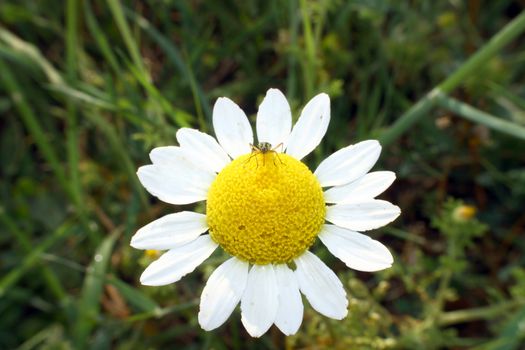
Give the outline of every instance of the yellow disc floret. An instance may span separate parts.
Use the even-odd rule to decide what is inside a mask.
[[[285,263],[298,256],[313,244],[324,222],[325,214],[325,204],[322,189],[316,178],[304,164],[290,156],[273,152],[256,152],[236,158],[219,173],[209,190],[207,204],[207,217],[211,237],[231,255],[254,264]]]

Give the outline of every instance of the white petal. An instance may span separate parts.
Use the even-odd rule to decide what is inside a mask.
[[[357,232],[348,230],[332,225],[325,225],[318,237],[332,254],[344,262],[347,266],[356,270],[369,272],[382,270],[391,267],[393,260],[393,256],[383,244],[367,236]]]
[[[180,161],[167,165],[158,165],[156,164],[143,166],[138,169],[137,174],[141,183],[146,189],[150,193],[165,202],[173,204],[187,204],[207,199],[208,189],[215,178],[217,174],[194,167],[189,162]]]
[[[185,153],[181,147],[175,146],[164,146],[155,148],[151,151],[149,155],[151,160],[154,165],[167,166],[177,166],[181,162],[187,166],[194,167],[210,172],[209,167],[199,162],[195,158],[191,158],[189,154]]]
[[[209,171],[220,172],[230,161],[230,159],[224,150],[212,136],[194,129],[186,128],[182,128],[177,131],[176,137],[184,153],[195,163],[201,164],[206,167]]]
[[[146,249],[167,250],[185,244],[194,240],[202,233],[208,230],[208,226],[206,220],[206,216],[195,212],[184,211],[165,216],[152,222],[138,230],[131,240],[131,246],[138,249]]]
[[[326,216],[326,220],[331,222],[337,225],[351,230],[360,231],[364,231],[373,229],[384,226],[397,218],[400,214],[400,208],[386,201],[380,200],[368,200],[360,202],[344,204],[339,204],[331,206],[327,206]]]
[[[225,262],[214,271],[208,280],[202,292],[198,317],[199,323],[204,330],[209,331],[221,326],[231,314],[240,300],[245,289],[248,275],[248,268],[249,264],[234,257]]]
[[[189,160],[185,154],[183,153],[181,148],[177,146],[164,146],[155,148],[151,151],[149,155],[151,160],[153,164],[158,165],[170,165],[175,164],[178,162],[189,162]]]
[[[307,155],[319,145],[327,130],[330,119],[330,104],[329,95],[322,93],[317,95],[309,101],[303,109],[301,114],[291,133],[286,146],[286,153],[294,157],[299,160]]]
[[[259,107],[256,123],[257,136],[259,142],[268,142],[274,147],[275,147],[282,143],[282,149],[283,149],[291,130],[292,119],[290,107],[286,98],[280,90],[276,89],[269,89],[267,92],[265,97]]]
[[[295,273],[301,292],[305,295],[312,307],[320,313],[328,317],[340,320],[347,316],[347,309],[348,303],[343,285],[333,271],[326,266],[320,259],[310,252],[307,251],[302,255],[294,260],[297,266]]]
[[[218,246],[208,235],[204,235],[185,245],[172,249],[165,253],[158,259],[149,265],[140,277],[140,281],[143,285],[156,286],[166,285],[177,281],[187,274],[191,272],[213,253]]]
[[[303,318],[303,312],[304,310],[301,296],[299,291],[299,287],[294,273],[284,264],[280,264],[274,266],[279,295],[279,304],[275,320],[275,324],[286,336],[291,335],[296,333],[300,326]]]
[[[278,307],[278,292],[276,279],[274,270],[272,264],[266,265],[254,265],[249,272],[246,288],[241,300],[241,320],[248,333],[253,337],[259,337],[265,333],[270,327],[274,323]]]
[[[216,136],[219,142],[226,152],[233,158],[252,152],[250,144],[253,144],[253,133],[248,120],[245,114],[234,102],[227,98],[221,96],[214,105],[213,114],[213,124]]]
[[[374,140],[368,140],[344,148],[334,153],[324,160],[320,164],[314,173],[323,187],[330,186],[344,185],[357,179],[367,173],[373,166],[379,157],[381,151],[381,147],[378,141]]]
[[[388,171],[379,171],[375,172],[369,173],[350,183],[343,186],[332,187],[324,192],[325,203],[341,203],[339,204],[361,201],[375,198],[375,197],[383,192],[392,184],[396,177],[395,173]]]

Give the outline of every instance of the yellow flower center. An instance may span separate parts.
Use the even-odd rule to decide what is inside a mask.
[[[285,263],[298,256],[313,244],[325,220],[325,204],[322,189],[317,179],[304,164],[290,156],[273,152],[262,153],[257,152],[238,157],[220,172],[210,187],[207,203],[207,217],[211,237],[231,255],[254,264]]]

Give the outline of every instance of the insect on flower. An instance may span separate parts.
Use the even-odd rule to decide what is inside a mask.
[[[272,145],[268,142],[260,142],[257,146],[250,144],[252,155],[247,159],[246,164],[254,157],[255,157],[257,164],[258,168],[258,155],[262,155],[263,162],[263,166],[265,165],[266,157],[267,155],[271,154],[274,156],[272,158],[274,165],[276,165],[275,161],[275,156],[279,160],[281,164],[284,164],[280,158],[277,150],[280,148],[281,153],[284,146],[282,142],[272,148]]]

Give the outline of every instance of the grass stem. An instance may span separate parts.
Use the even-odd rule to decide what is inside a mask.
[[[436,101],[440,106],[449,110],[461,117],[478,124],[484,125],[490,128],[516,137],[525,140],[525,127],[509,121],[498,118],[485,112],[479,110],[469,105],[455,99],[444,94],[439,94]]]
[[[447,94],[451,92],[462,83],[468,77],[477,72],[479,68],[494,56],[500,52],[502,48],[522,33],[525,29],[525,12],[523,12],[508,24],[495,35],[482,47],[473,55],[458,69],[451,75],[416,103],[398,119],[385,131],[380,135],[379,140],[384,146],[392,143],[411,127],[415,123],[428,114],[435,102],[436,97],[441,93]]]

